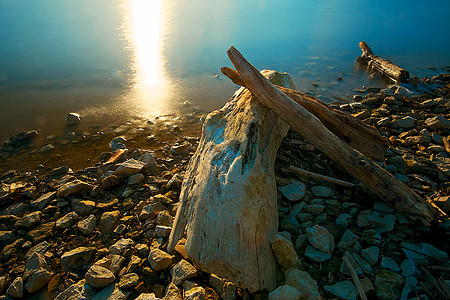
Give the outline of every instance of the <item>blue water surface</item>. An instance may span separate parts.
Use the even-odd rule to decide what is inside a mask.
[[[431,72],[428,66],[443,67],[450,65],[450,37],[448,30],[450,23],[450,1],[442,0],[421,1],[315,0],[251,0],[245,1],[189,0],[41,0],[37,1],[15,0],[0,0],[0,139],[27,129],[41,128],[49,134],[61,127],[66,113],[72,111],[80,113],[86,122],[105,124],[124,121],[134,117],[151,118],[157,115],[185,113],[186,101],[206,112],[220,108],[237,87],[219,73],[222,66],[231,66],[225,51],[233,44],[258,69],[274,69],[291,74],[299,90],[310,93],[330,102],[337,98],[350,101],[354,88],[380,83],[368,81],[366,74],[355,70],[355,57],[360,55],[359,42],[365,39],[377,55],[387,58],[418,76],[425,76]]]

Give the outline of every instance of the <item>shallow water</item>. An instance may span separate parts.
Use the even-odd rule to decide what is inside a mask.
[[[99,124],[104,126],[136,118],[151,119],[158,115],[181,114],[199,109],[205,112],[220,108],[237,87],[223,76],[217,76],[222,66],[231,66],[225,51],[234,44],[256,68],[274,69],[290,73],[299,89],[331,102],[334,96],[350,101],[353,89],[366,85],[380,85],[368,80],[366,74],[355,69],[355,57],[360,55],[359,41],[366,40],[376,54],[390,59],[414,74],[424,76],[431,72],[426,66],[442,67],[450,64],[450,38],[448,34],[450,2],[445,0],[425,1],[377,1],[359,0],[321,1],[303,0],[267,1],[167,0],[51,1],[0,0],[0,139],[24,130],[39,128],[46,134],[62,134],[66,112],[79,112],[86,124]]]

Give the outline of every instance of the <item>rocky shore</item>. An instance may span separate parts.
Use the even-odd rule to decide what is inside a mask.
[[[306,170],[355,183],[340,167],[329,160],[304,139],[291,131],[281,145],[276,161],[279,213],[279,233],[271,244],[279,264],[277,269],[278,288],[270,293],[264,291],[252,294],[217,276],[197,269],[189,260],[180,241],[173,253],[167,253],[167,241],[177,208],[181,184],[186,166],[198,143],[197,135],[200,129],[199,115],[195,113],[185,118],[125,124],[106,131],[93,127],[83,132],[71,131],[61,138],[48,137],[37,147],[34,141],[40,134],[36,131],[25,132],[5,140],[0,151],[0,294],[2,299],[254,299],[317,299],[323,298],[357,299],[362,292],[369,298],[392,299],[448,299],[450,295],[450,264],[448,258],[450,247],[450,220],[444,217],[430,227],[415,223],[358,185],[350,189],[308,177],[302,177],[289,171],[288,166],[295,166]],[[450,213],[450,75],[443,74],[432,78],[411,78],[409,84],[385,89],[367,88],[355,90],[354,102],[334,106],[377,128],[391,143],[384,162],[379,163],[422,197],[431,199],[444,213]]]

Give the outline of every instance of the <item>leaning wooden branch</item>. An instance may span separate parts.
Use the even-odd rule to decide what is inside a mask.
[[[334,161],[338,162],[346,171],[357,179],[382,200],[392,205],[399,211],[408,214],[411,218],[419,220],[428,225],[436,216],[437,212],[433,206],[416,194],[394,176],[383,169],[344,142],[326,128],[319,119],[294,101],[263,77],[235,48],[231,47],[227,52],[231,61],[236,68],[243,86],[247,88],[265,105],[273,111],[283,120],[304,137],[318,149]]]
[[[372,51],[365,41],[361,41],[359,45],[362,51],[362,55],[356,59],[359,61],[369,64],[367,65],[372,68],[378,72],[388,77],[396,82],[406,83],[409,78],[409,72],[402,68],[385,59],[381,58],[378,56],[374,55]]]
[[[381,136],[377,130],[361,121],[341,111],[336,110],[332,108],[327,104],[318,99],[300,92],[284,87],[276,86],[290,98],[305,108],[314,115],[332,132],[341,139],[368,157],[378,161],[384,161],[386,151],[389,145],[388,141],[385,137]],[[223,74],[230,78],[234,83],[243,86],[242,81],[238,74],[235,70],[225,67],[221,69]]]

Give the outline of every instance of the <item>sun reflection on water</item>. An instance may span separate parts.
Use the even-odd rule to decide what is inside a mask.
[[[141,110],[140,113],[147,113],[160,114],[164,106],[164,100],[166,92],[167,82],[163,73],[163,59],[161,51],[162,21],[162,0],[131,0],[129,7],[129,19],[128,23],[129,31],[129,41],[134,53],[134,66],[135,74],[134,83],[135,93],[134,97],[137,102],[134,109]]]
[[[147,85],[153,85],[161,82],[160,57],[160,49],[161,13],[161,0],[132,0],[132,14],[133,18],[134,38],[135,45],[137,70],[140,76],[140,84]]]

